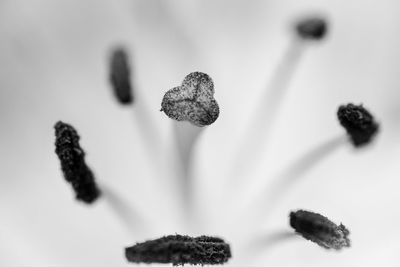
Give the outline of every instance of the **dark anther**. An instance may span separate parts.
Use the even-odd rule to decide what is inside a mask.
[[[340,224],[339,226],[334,223],[327,218],[317,213],[312,212],[303,210],[298,210],[298,211],[290,213],[290,226],[295,229],[296,232],[301,235],[306,239],[316,243],[320,246],[329,249],[341,250],[344,247],[350,247],[350,241],[348,237],[349,232],[344,225]]]
[[[72,186],[75,192],[77,199],[89,204],[95,201],[100,196],[100,192],[95,183],[93,174],[85,162],[84,158],[85,154],[79,144],[79,140],[80,138],[76,130],[71,125],[58,121],[54,127],[56,139],[55,143],[56,149],[55,151],[61,163],[61,168],[65,178]]]
[[[344,127],[349,135],[354,146],[359,147],[367,144],[371,141],[378,131],[379,127],[378,123],[375,121],[373,116],[361,105],[347,104],[339,107],[337,114],[340,124]]]
[[[114,50],[111,57],[110,66],[110,81],[114,91],[116,97],[121,104],[128,104],[132,103],[134,99],[130,78],[130,70],[128,56],[125,50],[119,48]]]
[[[222,264],[228,261],[231,256],[230,246],[221,239],[214,237],[202,236],[193,238],[193,237],[178,235],[170,235],[164,237],[140,243],[125,249],[125,254],[128,261],[135,263],[171,263],[174,265],[183,265],[185,264],[200,265],[210,264],[208,265]]]
[[[296,30],[299,36],[304,39],[311,40],[319,40],[323,39],[326,34],[327,30],[327,23],[324,18],[316,17],[312,17],[301,20],[296,26]]]
[[[176,87],[170,90],[165,94],[161,104],[162,108],[160,109],[169,117],[178,121],[188,121],[194,125],[201,127],[209,125],[215,122],[219,115],[219,107],[214,97],[214,85],[212,79],[207,74],[199,72],[193,72],[186,76],[181,86]]]

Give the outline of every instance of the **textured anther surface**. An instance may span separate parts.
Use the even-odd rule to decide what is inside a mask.
[[[329,249],[341,250],[344,247],[350,247],[350,241],[348,237],[349,233],[345,226],[341,224],[338,226],[327,218],[317,213],[312,212],[303,210],[298,210],[298,211],[290,213],[290,226],[295,229],[295,231],[301,235],[306,239],[316,243],[320,246]]]
[[[312,17],[301,20],[296,26],[296,30],[299,36],[304,39],[313,40],[319,40],[324,38],[327,32],[327,23],[324,18],[315,17]]]
[[[117,48],[119,49],[114,50],[111,56],[110,65],[110,81],[112,86],[114,90],[114,93],[118,101],[122,104],[128,104],[132,103],[134,99],[132,89],[130,78],[130,70],[127,52],[121,48]]]
[[[345,128],[350,137],[353,144],[357,147],[365,145],[372,141],[375,135],[377,134],[379,127],[378,123],[376,123],[372,115],[361,105],[347,104],[339,107],[337,114],[340,124]]]
[[[55,151],[61,163],[61,168],[65,178],[72,186],[75,192],[77,199],[86,203],[92,203],[100,196],[100,192],[95,183],[93,174],[85,162],[84,158],[85,154],[79,144],[79,136],[74,128],[70,125],[60,121],[55,124],[55,131],[56,139],[55,143],[56,149]]]
[[[193,72],[186,76],[181,86],[170,89],[164,96],[161,105],[161,110],[169,117],[178,121],[188,121],[194,125],[201,127],[209,125],[215,122],[219,115],[219,107],[214,97],[214,85],[212,79],[207,74],[199,72]]]
[[[210,264],[208,265],[222,264],[228,261],[231,256],[230,246],[221,239],[214,237],[202,236],[193,238],[193,237],[178,235],[171,235],[137,244],[131,247],[126,248],[125,252],[127,260],[134,263],[171,263],[174,265],[183,265],[185,264],[200,265]]]

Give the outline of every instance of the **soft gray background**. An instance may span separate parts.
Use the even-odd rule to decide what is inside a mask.
[[[180,84],[185,75],[196,70],[208,73],[214,80],[217,99],[221,109],[220,118],[204,132],[199,141],[195,162],[196,196],[196,215],[203,218],[187,233],[220,235],[232,244],[234,259],[226,266],[399,266],[400,213],[398,207],[400,139],[400,3],[396,0],[290,0],[163,0],[85,0],[0,0],[0,266],[126,266],[122,247],[165,234],[186,233],[181,217],[172,122],[158,110],[164,91]],[[255,141],[244,133],[255,106],[291,39],[290,25],[299,15],[321,11],[332,22],[327,40],[307,48],[274,121],[268,144],[257,158],[259,163],[238,178],[232,172],[241,141]],[[280,173],[288,169],[311,150],[344,133],[335,118],[337,105],[349,102],[364,103],[382,123],[382,130],[373,146],[356,152],[350,145],[340,146],[324,159],[316,163],[275,203],[267,220],[247,222],[244,216],[266,212],[262,205],[248,205],[259,190],[275,183]],[[54,151],[54,123],[60,119],[74,125],[82,136],[81,145],[87,152],[87,161],[96,174],[99,182],[107,185],[126,202],[134,216],[132,228],[122,224],[103,199],[90,208],[76,203],[69,187],[63,180]],[[279,242],[253,255],[248,253],[247,232],[253,232],[262,237],[288,229],[288,212],[300,208],[318,211],[338,223],[342,221],[351,231],[352,247],[339,253],[326,251],[299,238]],[[131,51],[137,98],[135,107],[121,107],[115,102],[108,83],[107,70],[108,53],[115,44],[123,44]],[[242,162],[243,166],[255,157],[249,155]]]

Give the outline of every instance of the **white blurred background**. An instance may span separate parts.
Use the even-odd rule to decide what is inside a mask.
[[[173,122],[159,111],[163,93],[178,85],[189,72],[198,71],[208,73],[213,79],[221,113],[219,119],[204,132],[197,144],[193,170],[195,182],[195,211],[198,221],[188,234],[220,235],[232,245],[233,257],[228,266],[399,266],[400,213],[399,209],[400,103],[400,2],[395,0],[300,0],[123,0],[67,0],[0,0],[0,266],[127,266],[123,248],[138,242],[174,233],[187,234],[181,217],[180,188],[177,182],[176,146],[173,135]],[[235,177],[236,159],[243,140],[253,141],[245,130],[257,104],[292,39],[291,23],[299,16],[315,12],[325,14],[329,22],[329,32],[325,41],[311,45],[305,50],[274,119],[267,142],[258,156],[248,155],[242,165],[257,162],[248,170]],[[357,152],[350,144],[340,146],[310,168],[274,203],[257,204],[246,207],[256,195],[252,188],[273,188],[278,176],[315,148],[344,133],[336,118],[337,107],[348,102],[363,103],[381,122],[381,131],[375,143]],[[99,183],[109,186],[135,215],[131,227],[124,226],[103,198],[91,207],[75,202],[71,187],[64,181],[54,149],[54,122],[62,120],[75,126],[81,136],[81,145],[87,153],[86,161],[93,170]],[[260,249],[256,257],[247,251],[248,231],[263,237],[288,229],[288,213],[299,208],[322,213],[337,223],[343,222],[351,231],[352,247],[338,253],[324,250],[300,238],[278,242]],[[108,58],[111,48],[121,44],[130,51],[136,98],[134,106],[122,107],[116,102],[108,82]],[[269,211],[268,219],[247,223],[240,218]]]

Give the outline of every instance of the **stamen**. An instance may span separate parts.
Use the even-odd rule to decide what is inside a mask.
[[[265,218],[269,215],[279,199],[285,196],[287,192],[303,175],[336,150],[349,142],[346,136],[339,136],[318,146],[301,157],[291,165],[285,171],[278,175],[278,179],[272,185],[268,184],[263,191],[257,190],[261,192],[247,203],[242,203],[242,207],[255,206],[248,203],[258,203],[257,210],[263,210],[254,216]],[[337,114],[340,122],[348,133],[355,147],[360,147],[370,142],[377,133],[379,126],[374,120],[373,116],[361,105],[358,106],[351,104],[340,106]],[[254,184],[250,190],[255,190],[255,188],[265,188],[259,184]],[[262,220],[260,218],[256,220]]]
[[[187,264],[198,265],[202,265],[206,264],[213,265],[226,263],[231,257],[231,252],[229,244],[225,243],[223,239],[214,237],[202,236],[193,238],[193,237],[178,235],[171,235],[141,243],[139,243],[125,249],[125,254],[128,261],[135,263],[172,263],[174,266]]]
[[[282,104],[291,82],[305,52],[309,45],[308,39],[319,40],[323,38],[327,31],[327,23],[321,18],[316,17],[314,18],[308,18],[295,24],[295,31],[284,54],[279,63],[270,81],[262,95],[258,98],[259,102],[255,104],[254,112],[249,119],[250,123],[245,127],[246,131],[243,135],[244,142],[240,144],[238,152],[232,168],[233,175],[230,176],[239,178],[247,176],[245,174],[249,172],[260,162],[257,160],[262,158],[262,154],[269,140],[269,135],[277,118],[279,110]],[[235,187],[240,187],[237,182],[229,183]]]
[[[131,104],[134,99],[132,92],[132,87],[130,79],[130,72],[129,61],[127,53],[123,48],[116,48],[112,53],[110,64],[110,82],[114,90],[114,93],[118,101],[122,104]]]
[[[72,186],[75,192],[77,199],[86,203],[89,204],[93,203],[100,195],[100,191],[95,182],[93,174],[89,167],[86,164],[84,158],[85,154],[79,143],[80,138],[76,130],[70,125],[59,121],[54,125],[56,139],[55,143],[56,149],[55,151],[61,163],[61,168],[65,178]]]
[[[245,211],[252,207],[252,210],[256,211],[248,221],[259,221],[264,222],[272,212],[281,199],[285,197],[288,193],[302,178],[302,177],[314,167],[331,155],[338,149],[348,143],[346,136],[340,135],[317,145],[317,146],[303,154],[286,167],[276,175],[276,180],[272,183],[267,183],[263,184],[255,183],[251,185],[248,190],[255,196],[244,201],[238,209],[240,211]],[[242,214],[242,212],[238,212],[238,214]]]
[[[355,105],[350,103],[350,104],[340,106],[337,113],[338,118],[340,123],[346,130],[352,142],[355,147],[360,147],[365,145],[369,143],[373,140],[379,129],[379,125],[374,119],[370,112],[361,105]]]
[[[348,229],[342,224],[338,226],[327,218],[317,213],[312,212],[303,210],[298,210],[298,211],[290,213],[290,226],[295,229],[296,232],[301,235],[306,239],[318,244],[320,246],[327,249],[332,249],[339,250],[345,247],[350,247],[350,241],[348,237],[350,233]]]
[[[188,215],[186,219],[192,220],[191,214],[193,203],[193,192],[192,187],[193,179],[190,172],[190,167],[193,156],[194,147],[199,137],[206,126],[210,125],[216,121],[219,115],[219,107],[214,97],[214,84],[210,76],[204,73],[198,72],[193,72],[185,77],[181,85],[170,90],[164,95],[161,105],[161,110],[169,117],[177,121],[174,125],[176,140],[178,147],[178,153],[181,164],[182,172],[182,192],[184,208],[184,213]]]

